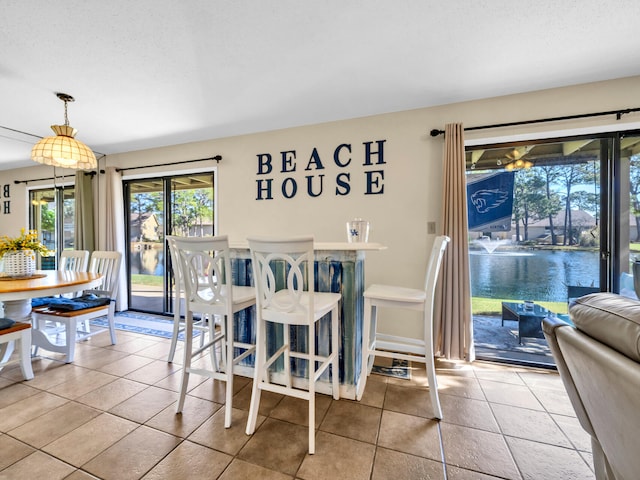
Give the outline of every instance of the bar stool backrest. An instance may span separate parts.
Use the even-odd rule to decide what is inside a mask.
[[[248,238],[251,253],[254,272],[254,280],[257,292],[256,301],[258,313],[264,320],[287,324],[308,325],[314,325],[314,285],[315,287],[313,236],[308,236],[283,239],[256,237]]]
[[[232,303],[231,298],[232,281],[229,245],[227,235],[221,235],[214,237],[172,237],[172,243],[175,247],[176,257],[180,264],[180,275],[185,292],[186,308],[193,312],[221,315],[231,315]]]

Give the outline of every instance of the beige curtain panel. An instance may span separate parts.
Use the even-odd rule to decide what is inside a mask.
[[[86,175],[84,171],[78,170],[75,175],[75,221],[74,248],[78,250],[87,250],[91,252],[95,249],[94,234],[94,213],[93,190],[92,175]]]
[[[105,217],[106,227],[105,244],[104,249],[110,251],[126,252],[124,217],[124,205],[121,173],[117,171],[115,167],[105,167]],[[128,310],[128,302],[126,276],[126,269],[121,265],[120,274],[119,285],[116,298],[116,311]]]
[[[473,327],[471,311],[471,303],[468,240],[467,201],[466,186],[464,133],[462,124],[446,124],[445,129],[445,142],[443,172],[443,209],[442,213],[443,233],[451,238],[451,243],[445,252],[441,269],[441,276],[436,297],[436,326],[434,336],[436,342],[434,350],[440,355],[448,359],[460,359],[471,361],[475,359],[473,340]]]

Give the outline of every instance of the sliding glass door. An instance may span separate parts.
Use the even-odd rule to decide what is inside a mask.
[[[613,159],[611,138],[580,137],[558,141],[544,141],[468,148],[467,155],[467,171],[471,284],[475,342],[477,357],[535,364],[552,364],[553,360],[540,328],[541,317],[552,315],[566,318],[568,304],[572,298],[591,292],[614,289],[613,232],[619,232],[619,221],[612,213],[615,203],[611,193],[612,177],[601,172],[610,172]]]
[[[620,239],[619,269],[621,273],[619,279],[618,292],[630,296],[637,295],[634,287],[633,276],[640,276],[640,136],[637,132],[621,136],[619,145],[620,157],[620,178],[625,179],[612,187],[618,191],[621,199],[618,215],[620,219],[618,230]],[[623,201],[629,198],[628,202]]]
[[[169,315],[173,310],[173,285],[172,270],[165,240],[165,235],[196,236],[214,235],[214,173],[200,173],[192,175],[173,176],[149,179],[129,180],[124,182],[127,205],[128,268],[129,294],[129,309]]]

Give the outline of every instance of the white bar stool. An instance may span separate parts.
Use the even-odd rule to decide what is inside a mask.
[[[366,385],[366,378],[370,374],[375,356],[425,363],[434,418],[443,419],[438,395],[434,361],[433,342],[433,313],[435,289],[444,252],[450,240],[448,236],[437,236],[434,241],[429,260],[426,273],[425,286],[423,290],[394,286],[373,284],[364,291],[364,318],[362,358],[363,381]],[[423,334],[421,338],[411,338],[384,334],[377,331],[377,311],[379,307],[397,308],[421,311],[423,315]],[[358,390],[358,400],[360,400],[365,386]]]
[[[190,374],[195,374],[226,382],[225,415],[225,428],[230,428],[232,417],[233,377],[233,366],[255,351],[255,345],[234,341],[233,334],[234,313],[256,304],[254,288],[232,285],[232,272],[228,239],[227,236],[204,237],[181,237],[171,236],[170,240],[174,246],[185,290],[185,324],[184,359],[182,369],[182,379],[176,413],[182,413]],[[193,312],[210,315],[208,342],[193,351]],[[191,367],[193,359],[208,348],[212,353],[212,369]],[[223,366],[219,365],[214,351],[215,345],[220,345]],[[221,317],[220,332],[216,331],[214,316]],[[243,351],[235,357],[235,348]]]
[[[257,302],[256,356],[253,387],[246,432],[249,436],[255,431],[261,392],[265,390],[309,401],[308,419],[309,431],[308,450],[310,455],[315,453],[315,385],[323,373],[330,369],[333,399],[339,399],[339,372],[338,361],[339,311],[340,293],[314,292],[314,240],[311,236],[288,238],[248,238],[252,259]],[[316,323],[328,313],[331,317],[331,352],[325,356],[316,354]],[[308,385],[295,385],[291,375],[291,358],[308,360]],[[307,352],[293,351],[290,339],[290,326],[307,326]],[[267,323],[283,325],[283,344],[272,353],[267,352]],[[279,376],[280,372],[275,371],[274,364],[280,357],[284,357],[284,376]]]

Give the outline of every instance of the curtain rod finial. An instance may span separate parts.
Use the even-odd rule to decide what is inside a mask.
[[[433,129],[430,131],[430,135],[433,137],[436,137],[440,135],[446,133],[442,130],[437,129]]]

